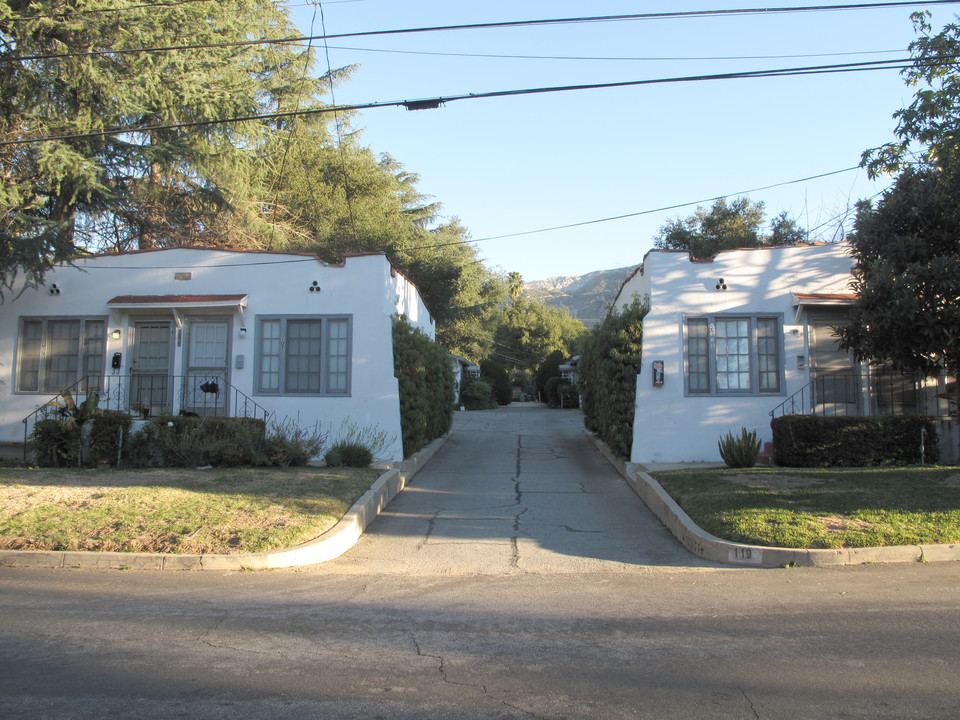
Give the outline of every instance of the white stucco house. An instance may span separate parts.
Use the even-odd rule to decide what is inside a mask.
[[[185,414],[262,417],[269,422],[293,422],[303,428],[316,427],[333,436],[344,422],[381,429],[391,441],[384,459],[403,460],[398,388],[392,349],[392,317],[402,315],[433,339],[434,323],[415,286],[392,267],[383,254],[350,255],[339,265],[324,264],[315,255],[185,248],[175,248],[87,257],[51,269],[42,288],[8,292],[0,310],[0,443],[7,447],[24,442],[33,412],[67,388],[80,399],[91,389],[101,394],[100,407],[151,415]]]
[[[650,306],[643,323],[643,368],[638,377],[631,461],[637,463],[698,461],[719,462],[718,440],[729,432],[756,431],[765,443],[772,441],[771,416],[812,412],[830,415],[921,412],[936,415],[948,415],[941,379],[921,382],[854,362],[849,354],[839,349],[832,329],[855,301],[849,286],[853,265],[848,242],[726,251],[707,261],[692,260],[686,251],[650,250],[640,267],[622,284],[613,306],[621,308],[638,298]]]

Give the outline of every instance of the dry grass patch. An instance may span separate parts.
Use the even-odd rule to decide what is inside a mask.
[[[735,483],[774,492],[786,492],[823,483],[824,479],[810,477],[772,474],[768,475],[756,475],[739,474],[735,475],[724,475],[725,479]]]
[[[313,539],[332,527],[370,486],[379,474],[376,470],[315,468],[257,469],[236,468],[201,470],[168,469],[123,471],[18,468],[0,470],[0,549],[121,551],[193,554],[258,552],[292,546]]]

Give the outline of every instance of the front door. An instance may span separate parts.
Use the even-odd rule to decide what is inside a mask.
[[[194,413],[201,416],[226,415],[228,402],[227,382],[228,378],[228,322],[224,320],[195,320],[188,323],[188,345],[187,368],[182,406],[182,410],[187,413]]]
[[[129,407],[132,411],[140,413],[144,416],[157,416],[170,411],[172,404],[170,376],[171,370],[171,321],[135,322]]]
[[[843,320],[843,315],[826,315],[811,318],[811,360],[812,394],[811,403],[815,413],[819,415],[857,415],[859,404],[859,376],[857,367],[850,353],[839,348],[837,336],[832,328]]]

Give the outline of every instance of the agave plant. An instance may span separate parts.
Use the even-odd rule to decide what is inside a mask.
[[[736,437],[730,432],[718,442],[720,454],[726,465],[732,468],[739,468],[752,467],[756,462],[759,454],[761,443],[755,430],[749,433],[743,427],[740,436]]]

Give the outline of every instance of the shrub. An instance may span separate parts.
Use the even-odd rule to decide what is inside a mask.
[[[434,439],[449,431],[452,425],[453,404],[455,400],[453,369],[448,352],[418,329],[414,329],[405,318],[395,317],[393,323],[393,340],[395,375],[398,379],[402,440],[404,456],[408,457],[422,448]]]
[[[80,425],[59,420],[40,420],[35,423],[29,442],[31,451],[37,464],[43,467],[67,467],[80,465],[81,441],[81,429]]]
[[[549,354],[540,365],[537,370],[535,378],[536,393],[540,400],[549,404],[547,397],[547,384],[551,379],[560,375],[560,365],[563,363],[564,355],[562,351],[558,350]]]
[[[776,418],[771,421],[776,465],[802,467],[832,466],[853,467],[887,464],[912,464],[921,462],[921,433],[925,434],[922,459],[926,462],[936,463],[941,455],[935,421],[925,416],[894,416],[826,417],[793,415]]]
[[[546,383],[543,398],[547,405],[552,408],[575,408],[579,407],[579,394],[575,386],[567,379],[559,377],[552,377]]]
[[[461,386],[460,404],[468,410],[482,410],[491,409],[497,407],[497,402],[494,398],[494,392],[492,387],[489,382],[481,378],[471,378],[464,382]]]
[[[385,431],[376,426],[371,427],[359,425],[350,421],[349,417],[343,421],[338,431],[332,447],[358,446],[367,450],[370,458],[363,467],[370,464],[374,459],[381,460],[387,460],[386,454],[397,437],[388,437]]]
[[[275,422],[271,427],[265,443],[265,463],[270,466],[284,467],[299,466],[305,466],[312,458],[319,457],[326,440],[326,435],[321,432],[318,424],[311,430],[302,429],[291,420],[287,419],[282,422]]]
[[[560,406],[565,409],[570,408],[579,408],[580,404],[580,397],[576,386],[565,379],[558,387],[558,391],[560,402]]]
[[[90,423],[89,446],[87,463],[91,465],[105,464],[117,466],[122,460],[120,456],[130,435],[131,419],[127,412],[113,410],[101,411]]]
[[[513,387],[507,370],[500,364],[488,359],[480,362],[481,377],[485,378],[492,386],[494,397],[498,405],[503,406],[508,405],[512,402],[513,396]]]
[[[741,436],[736,437],[730,432],[718,442],[720,454],[726,465],[732,468],[742,468],[753,467],[756,463],[762,442],[758,439],[756,431],[747,432],[746,428],[742,428]]]
[[[326,452],[325,459],[327,465],[337,467],[349,467],[364,468],[369,467],[373,460],[373,454],[369,448],[358,442],[341,441],[336,443]]]
[[[641,370],[642,350],[642,321],[649,308],[637,299],[620,311],[611,310],[601,324],[593,328],[583,340],[578,368],[578,385],[585,424],[588,430],[595,433],[621,458],[629,458],[632,445],[636,398],[636,380]]]
[[[266,422],[253,418],[205,418],[174,416],[165,416],[149,423],[138,433],[134,434],[128,446],[129,462],[138,467],[164,466],[189,467],[212,465],[229,467],[243,465],[254,466],[267,464]]]

